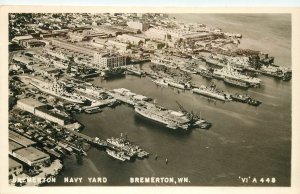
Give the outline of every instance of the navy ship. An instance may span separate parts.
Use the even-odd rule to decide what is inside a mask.
[[[199,87],[193,88],[192,91],[194,93],[208,97],[223,101],[228,101],[232,100],[230,95],[220,90],[219,90],[213,85],[209,87],[207,87],[203,85],[202,85]]]
[[[181,110],[182,111],[175,111],[167,109],[163,107],[148,103],[149,104],[135,106],[135,111],[138,115],[151,121],[153,121],[169,129],[175,130],[179,130],[188,131],[189,129],[197,127],[205,129],[209,128],[212,124],[208,122],[192,113],[190,113],[187,111],[177,102]]]

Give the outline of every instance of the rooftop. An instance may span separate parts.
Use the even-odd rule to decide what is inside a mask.
[[[32,145],[36,143],[36,142],[33,141],[17,133],[10,130],[9,133],[9,139],[21,145],[26,147]]]
[[[9,168],[13,168],[18,167],[23,165],[13,159],[9,158]]]
[[[34,38],[30,35],[26,35],[28,36],[17,36],[12,39],[17,41],[21,40],[31,39]]]
[[[14,152],[14,151],[19,149],[22,148],[23,148],[23,146],[13,141],[9,140],[9,150],[10,152]]]
[[[43,106],[46,104],[39,102],[39,101],[32,98],[26,98],[18,100],[18,103],[22,103],[35,108],[38,107]]]
[[[15,152],[16,154],[21,156],[21,157],[25,158],[30,161],[33,162],[38,160],[43,159],[49,158],[49,155],[33,147],[30,147],[26,148],[20,149]]]
[[[49,115],[57,118],[61,120],[65,120],[69,118],[68,117],[53,111],[49,110],[49,106],[43,106],[36,108],[40,111],[45,113]]]

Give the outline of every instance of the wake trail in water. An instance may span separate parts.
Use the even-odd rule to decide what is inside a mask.
[[[258,94],[258,95],[270,98],[275,99],[279,99],[279,97],[277,96],[275,96],[267,94],[261,93],[262,92],[251,91],[251,93]]]
[[[90,159],[86,158],[85,160],[91,168],[92,171],[96,172],[98,176],[101,176],[101,174],[97,167],[95,165]]]
[[[144,163],[147,170],[149,170],[152,176],[155,177],[156,174],[152,167],[150,165],[148,161],[144,160],[144,162],[142,163]]]

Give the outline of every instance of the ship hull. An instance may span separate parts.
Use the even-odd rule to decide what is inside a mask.
[[[143,119],[155,124],[163,127],[169,129],[176,130],[180,129],[179,127],[175,127],[168,125],[168,124],[161,121],[159,121],[146,115],[140,111],[136,109],[135,108],[135,112],[137,116]]]
[[[33,83],[30,84],[36,87],[43,92],[44,92],[57,97],[68,101],[71,102],[75,103],[84,104],[84,103],[83,101],[74,99],[59,95],[60,94],[56,94],[56,93],[49,90],[43,88]]]
[[[224,82],[227,84],[239,87],[244,88],[246,89],[250,87],[250,85],[246,83],[238,81],[234,81],[226,78],[224,78]]]
[[[168,86],[168,83],[161,81],[155,80],[151,80],[157,85],[164,86]]]
[[[210,79],[214,78],[213,77],[213,74],[206,72],[204,72],[200,71],[199,74],[200,75],[203,77]]]
[[[221,79],[219,80],[224,79],[224,76],[219,74],[214,74],[216,73],[212,74],[212,77],[216,79]]]
[[[124,162],[126,159],[123,157],[121,157],[117,156],[115,152],[111,151],[106,150],[108,151],[106,151],[108,154],[109,155],[112,157],[116,159]]]
[[[193,93],[207,97],[215,99],[222,101],[227,101],[229,100],[224,97],[226,96],[221,96],[220,94],[220,96],[215,94],[211,94],[198,90],[193,90]]]

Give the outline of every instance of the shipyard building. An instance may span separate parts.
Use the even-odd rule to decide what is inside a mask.
[[[144,31],[148,30],[149,26],[149,24],[144,22],[134,21],[129,21],[131,22],[127,22],[128,27],[142,31]]]
[[[23,170],[23,165],[16,161],[10,158],[9,159],[9,175],[14,175],[12,174],[16,175],[20,174]]]
[[[122,56],[117,54],[113,54],[109,53],[105,54],[99,53],[95,53],[94,56],[94,63],[95,67],[100,68],[98,69],[111,68],[117,68],[126,66],[126,56]]]
[[[138,45],[142,43],[145,43],[146,42],[146,38],[143,37],[130,35],[126,34],[122,34],[122,35],[117,36],[117,39],[122,42],[134,44],[134,45]]]
[[[51,121],[58,124],[63,126],[71,123],[71,119],[69,117],[54,111],[52,107],[36,100],[31,98],[26,98],[24,99],[18,100],[17,105],[20,109],[27,111],[37,116],[46,120]]]
[[[47,154],[33,147],[32,147],[37,143],[17,133],[10,130],[9,133],[9,154],[13,157],[14,157],[30,166],[34,166],[39,165],[44,162],[49,160],[50,156]],[[12,163],[9,163],[10,165],[9,169],[11,174],[14,173],[20,173],[23,169],[22,165],[17,162],[13,160],[12,159]]]
[[[32,146],[36,144],[37,143],[17,133],[10,130],[9,133],[9,151],[12,152],[19,149],[24,147],[28,147]]]
[[[37,166],[41,164],[50,160],[50,156],[47,154],[33,147],[29,147],[27,148],[23,148],[15,151],[12,155],[13,156],[23,162],[30,166]]]
[[[93,56],[93,55],[96,51],[93,49],[81,46],[82,45],[77,45],[73,43],[66,42],[61,40],[52,40],[51,43],[52,45],[57,47],[62,48],[76,52],[84,54],[89,56]]]

